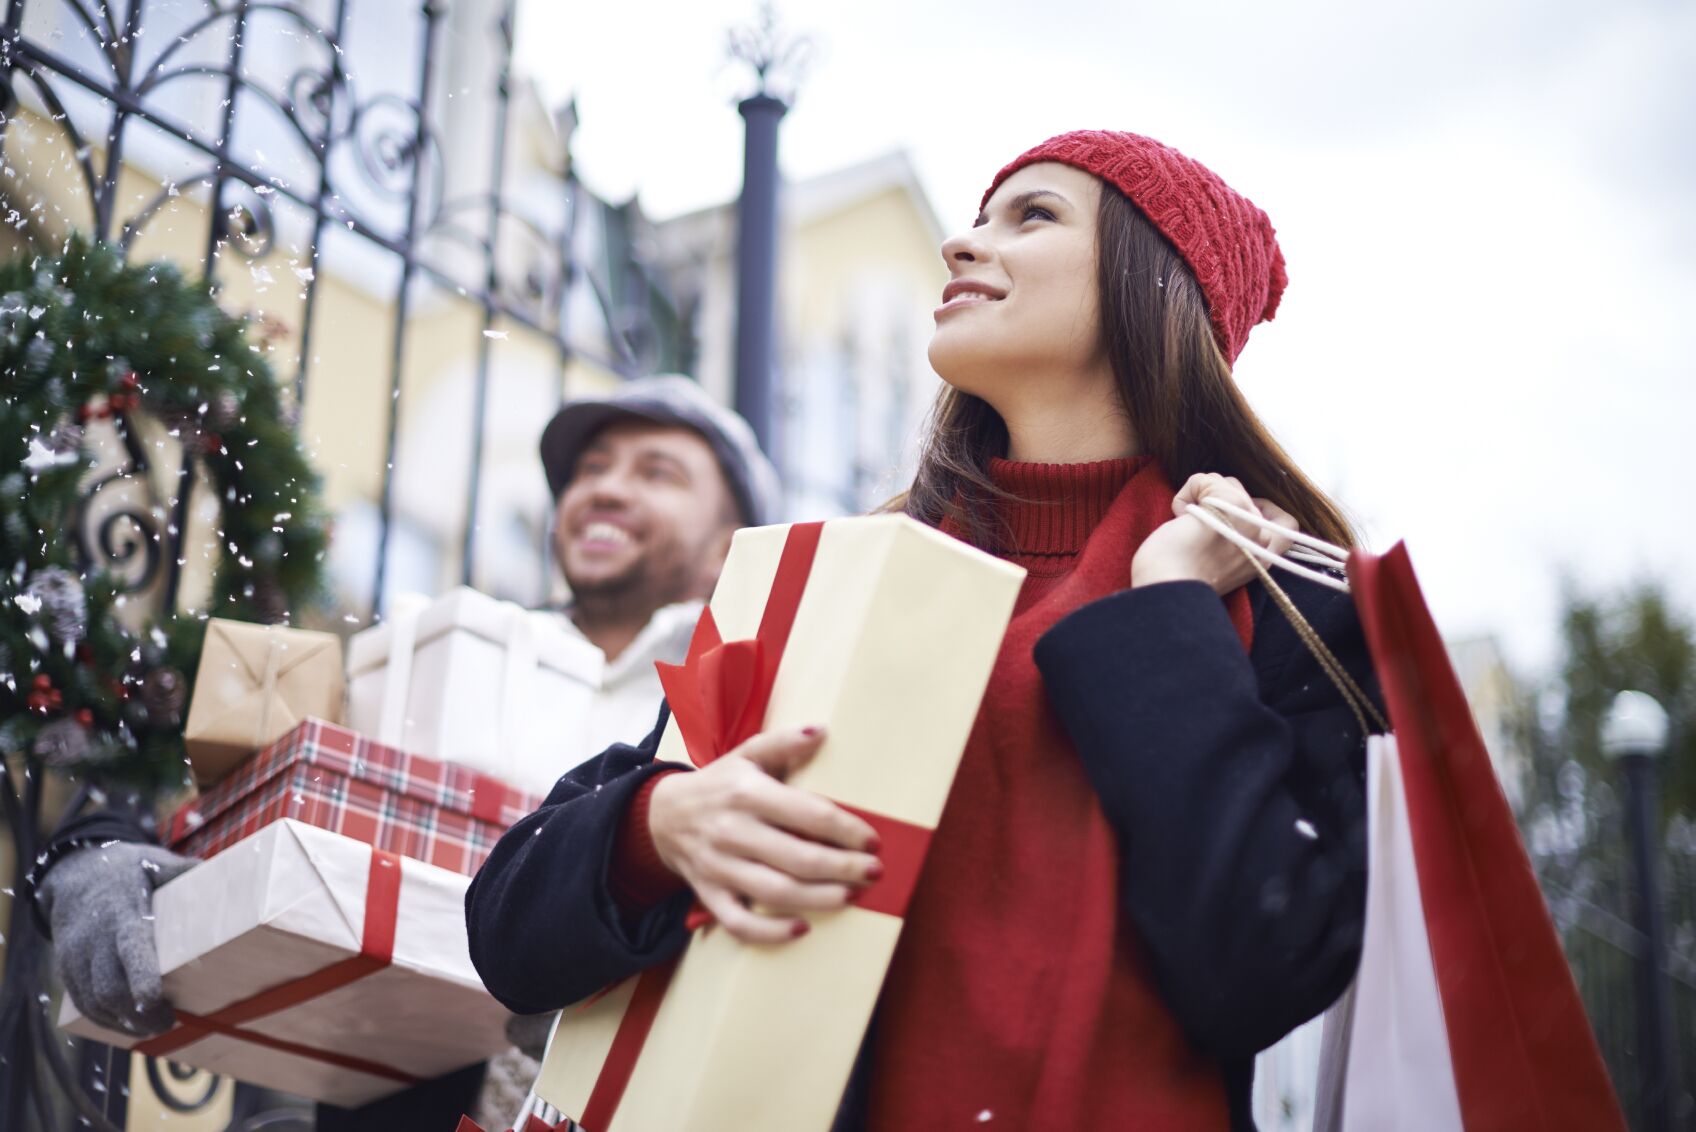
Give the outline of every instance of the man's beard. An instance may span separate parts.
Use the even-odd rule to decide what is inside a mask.
[[[683,555],[679,553],[669,566],[655,562],[655,555],[651,553],[631,564],[627,570],[612,576],[580,581],[567,577],[574,604],[582,615],[597,621],[645,620],[657,609],[689,597],[691,571]]]

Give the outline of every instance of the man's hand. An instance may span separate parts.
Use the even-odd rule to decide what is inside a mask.
[[[1173,580],[1199,580],[1207,583],[1219,594],[1229,593],[1252,579],[1256,573],[1241,549],[1187,512],[1189,506],[1211,497],[1226,501],[1290,530],[1300,529],[1293,516],[1265,499],[1252,499],[1238,479],[1207,473],[1193,475],[1173,499],[1174,518],[1156,529],[1136,552],[1131,566],[1131,586],[1135,587]],[[1249,539],[1280,555],[1290,548],[1291,540],[1226,514],[1219,516]]]
[[[87,1017],[103,1027],[144,1037],[165,1031],[174,1024],[174,1012],[164,996],[151,913],[152,890],[199,863],[150,844],[115,842],[78,849],[56,862],[37,885],[38,899],[50,925],[59,976],[76,1007]]]
[[[784,784],[782,779],[811,759],[825,739],[821,728],[762,733],[699,771],[664,775],[649,798],[649,830],[662,862],[686,881],[709,912],[735,937],[746,942],[777,943],[804,934],[808,925],[798,914],[844,907],[855,889],[883,876],[873,827],[825,798]]]

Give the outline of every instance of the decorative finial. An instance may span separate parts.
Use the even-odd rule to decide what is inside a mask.
[[[732,28],[728,33],[728,50],[732,58],[748,65],[754,71],[758,85],[754,94],[776,98],[786,103],[793,102],[796,87],[813,55],[813,42],[805,37],[791,37],[780,26],[773,0],[762,0],[758,15],[752,24]]]

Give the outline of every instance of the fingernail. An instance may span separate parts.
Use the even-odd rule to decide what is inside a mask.
[[[816,736],[822,732],[822,728],[818,726],[808,726],[801,729],[801,734],[805,737],[811,738]]]
[[[866,840],[863,846],[863,851],[872,854],[876,854],[880,852],[881,848],[881,839],[874,834]]]
[[[792,925],[790,933],[792,938],[799,938],[807,934],[810,930],[810,923],[802,919],[795,921]]]
[[[875,882],[881,879],[885,874],[885,869],[882,862],[878,861],[869,866],[865,872],[865,879],[869,882]]]

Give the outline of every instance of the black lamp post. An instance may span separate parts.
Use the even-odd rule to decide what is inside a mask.
[[[740,102],[737,109],[745,121],[744,182],[738,206],[736,368],[735,408],[748,421],[763,449],[772,452],[774,396],[773,384],[775,333],[778,174],[777,155],[779,126],[788,109],[787,103],[763,90]]]
[[[775,456],[775,344],[779,193],[778,144],[779,126],[794,96],[778,92],[778,74],[798,72],[810,47],[806,40],[787,40],[781,35],[773,6],[766,2],[755,25],[730,32],[730,54],[754,69],[758,89],[737,105],[745,124],[744,180],[738,210],[735,408],[750,424],[763,450]]]
[[[1616,696],[1601,725],[1603,755],[1622,766],[1627,783],[1627,823],[1638,893],[1636,919],[1640,942],[1638,970],[1639,1010],[1643,1054],[1641,1084],[1646,1132],[1672,1132],[1671,1092],[1674,1075],[1674,1037],[1667,972],[1667,946],[1658,867],[1655,761],[1666,752],[1668,729],[1667,713],[1655,699],[1639,691],[1622,691]]]

